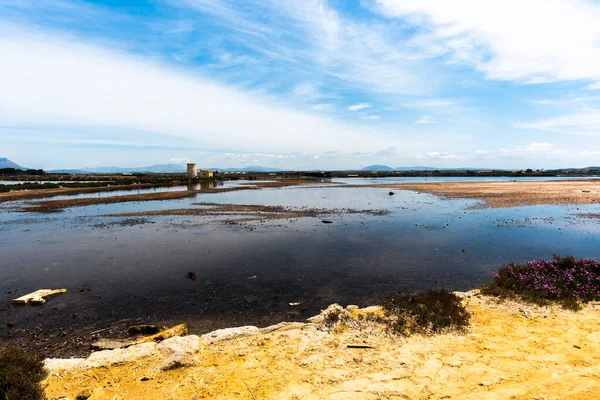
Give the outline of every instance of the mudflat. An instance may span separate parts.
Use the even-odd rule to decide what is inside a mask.
[[[409,190],[426,193],[449,198],[463,198],[480,200],[486,202],[476,208],[504,208],[531,205],[589,204],[600,203],[600,179],[591,179],[589,180],[543,181],[531,182],[455,182],[411,184],[394,184],[376,185],[383,188]]]

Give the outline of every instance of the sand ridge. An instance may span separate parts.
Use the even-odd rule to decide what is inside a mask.
[[[195,361],[181,368],[163,370],[159,367],[164,361],[158,353],[146,353],[143,357],[111,366],[68,371],[54,371],[45,383],[48,398],[73,398],[84,389],[92,392],[91,400],[106,399],[424,399],[596,399],[600,389],[600,303],[588,304],[582,311],[575,313],[556,308],[543,308],[510,302],[499,303],[474,291],[463,295],[465,304],[472,314],[471,326],[468,333],[403,338],[373,331],[339,329],[329,332],[319,330],[312,324],[293,325],[274,330],[217,342],[202,342],[194,356]],[[363,349],[347,348],[351,343],[361,343],[372,347]]]
[[[600,204],[600,180],[596,179],[589,180],[545,181],[527,182],[523,181],[501,182],[445,182],[410,184],[394,184],[374,185],[379,188],[410,190],[451,198],[460,198],[481,200],[485,203],[478,208],[504,208],[531,205],[576,204]]]

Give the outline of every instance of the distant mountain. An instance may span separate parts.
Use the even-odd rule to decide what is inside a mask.
[[[159,164],[145,167],[136,167],[126,168],[114,166],[76,169],[64,169],[47,171],[53,173],[64,173],[79,174],[83,173],[96,174],[119,173],[186,173],[186,165],[176,164]],[[249,172],[277,172],[282,170],[273,168],[258,166],[249,166],[242,168],[207,168],[215,171],[228,172],[234,172],[238,171]]]
[[[438,170],[439,168],[432,167],[426,166],[412,166],[410,167],[398,167],[394,169],[397,171],[423,171]]]
[[[17,169],[24,170],[27,168],[22,167],[19,165],[6,158],[0,158],[0,169],[7,168],[12,168]]]
[[[112,173],[133,173],[135,172],[140,173],[144,172],[153,173],[184,173],[186,170],[186,166],[178,164],[160,164],[144,167],[123,167],[111,166],[91,168],[73,169],[67,169],[53,170],[47,171],[53,173],[89,173],[93,174]]]
[[[364,167],[360,170],[365,171],[391,171],[395,170],[391,167],[384,165],[371,165]]]
[[[211,170],[223,172],[238,172],[236,171],[245,172],[280,172],[285,170],[273,168],[260,166],[246,166],[248,167],[238,168],[210,168]]]
[[[413,166],[411,167],[399,167],[394,170],[399,171],[475,171],[492,170],[489,168],[479,168],[465,167],[451,168],[423,166]],[[496,170],[498,169],[493,169]]]

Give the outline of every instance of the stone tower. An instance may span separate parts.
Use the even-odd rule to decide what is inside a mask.
[[[197,173],[196,164],[194,163],[188,163],[187,166],[187,175],[188,179],[192,179],[197,178]]]

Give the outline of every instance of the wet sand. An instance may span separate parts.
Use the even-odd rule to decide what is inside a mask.
[[[148,344],[122,351],[97,353],[83,365],[76,359],[48,363],[52,372],[45,383],[48,398],[74,398],[85,389],[93,395],[89,399],[188,399],[192,398],[237,399],[508,399],[554,398],[559,399],[596,399],[600,388],[600,338],[598,330],[600,303],[594,303],[575,313],[556,308],[542,308],[513,302],[499,303],[494,299],[476,295],[477,291],[464,294],[464,303],[473,316],[467,334],[447,334],[404,338],[373,329],[357,328],[349,324],[331,332],[320,331],[313,324],[294,324],[216,342],[194,336],[170,339],[175,349],[185,346],[187,352],[179,368],[163,369],[171,352],[163,346]],[[368,348],[349,348],[348,344],[360,344]]]
[[[480,200],[486,203],[476,208],[503,208],[532,205],[545,205],[588,204],[600,203],[600,180],[575,180],[573,181],[508,182],[458,182],[414,184],[394,184],[376,185],[376,187],[416,191],[449,198],[462,198]]]
[[[385,210],[358,210],[345,208],[341,209],[321,209],[306,207],[294,207],[251,205],[224,204],[206,203],[196,203],[194,204],[204,208],[194,208],[146,211],[140,212],[116,214],[108,214],[104,217],[132,217],[155,216],[184,216],[230,217],[219,222],[230,224],[245,222],[284,219],[311,218],[328,215],[358,214],[385,215],[389,212]]]

